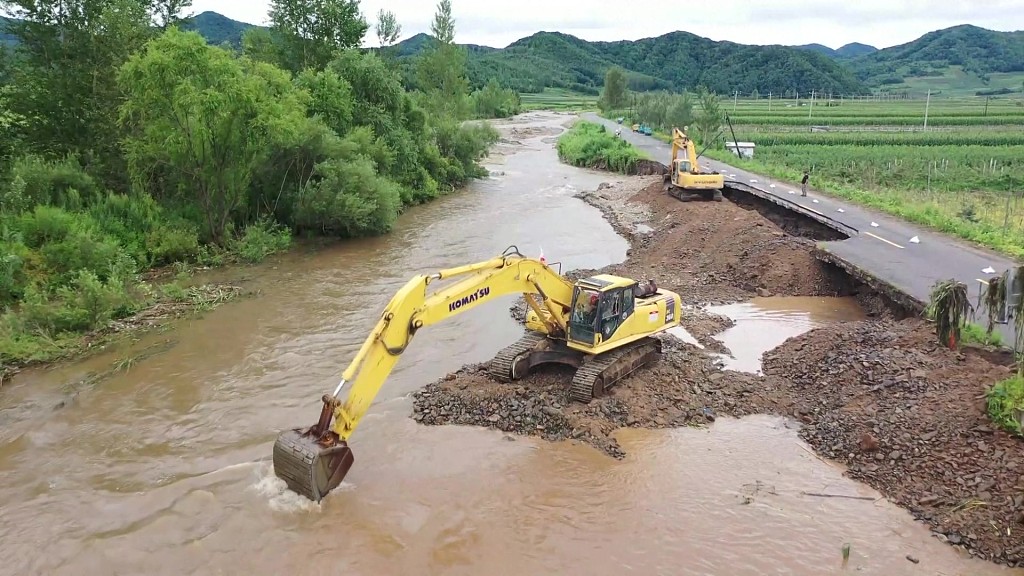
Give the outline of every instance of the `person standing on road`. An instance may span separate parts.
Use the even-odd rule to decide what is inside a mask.
[[[802,189],[801,196],[807,197],[807,185],[809,178],[809,174],[807,170],[804,170],[803,175],[801,182],[801,191]]]

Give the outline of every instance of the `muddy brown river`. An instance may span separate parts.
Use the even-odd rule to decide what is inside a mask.
[[[435,203],[408,211],[392,235],[317,251],[297,251],[249,270],[227,272],[252,278],[245,286],[261,293],[78,363],[25,372],[0,389],[0,575],[95,575],[554,574],[1007,574],[996,566],[958,556],[906,513],[815,456],[797,437],[795,425],[779,418],[720,419],[707,430],[624,431],[619,438],[629,457],[618,462],[587,446],[521,437],[470,427],[424,427],[411,420],[411,391],[467,363],[486,360],[521,333],[507,312],[511,297],[419,333],[352,440],[357,462],[341,488],[317,506],[285,491],[270,469],[271,446],[280,429],[314,422],[322,393],[330,390],[393,292],[414,273],[491,258],[511,244],[569,267],[596,268],[623,259],[628,244],[614,233],[598,211],[571,197],[579,189],[592,188],[611,177],[559,165],[550,138],[567,116],[532,114],[519,118],[518,130],[491,167],[498,175]],[[743,347],[744,316],[768,316],[792,336],[818,322],[845,320],[850,310],[830,314],[777,303],[732,307],[741,323],[724,338],[745,370],[764,351]],[[83,377],[165,342],[168,348],[105,380],[85,385]],[[814,497],[805,492],[867,497],[863,499]],[[841,550],[848,542],[851,552],[844,569]]]

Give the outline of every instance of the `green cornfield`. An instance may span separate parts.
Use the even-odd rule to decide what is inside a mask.
[[[833,146],[873,146],[888,145],[911,146],[965,146],[1000,147],[1024,145],[1024,130],[1017,129],[1008,131],[976,130],[893,132],[867,131],[847,132],[813,132],[805,131],[782,132],[737,130],[737,138],[741,141],[755,141],[759,147],[768,147],[802,145]]]
[[[782,114],[762,115],[730,115],[733,124],[763,125],[837,126],[924,126],[924,114],[912,116],[908,115],[892,116],[808,116],[805,111],[804,115],[786,115]],[[928,126],[1024,126],[1024,115],[978,116],[934,116],[930,114],[928,118]]]

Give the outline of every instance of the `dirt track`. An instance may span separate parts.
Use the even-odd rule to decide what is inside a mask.
[[[621,381],[610,395],[585,406],[566,402],[564,369],[544,369],[512,385],[492,382],[479,366],[471,366],[430,385],[416,395],[414,418],[425,424],[473,424],[555,440],[575,439],[593,444],[615,457],[623,455],[612,434],[622,426],[656,428],[705,424],[720,415],[783,414],[804,422],[801,435],[821,456],[848,464],[850,476],[863,480],[931,525],[939,537],[976,555],[1009,565],[1024,565],[1024,461],[1021,441],[991,427],[981,397],[987,385],[1010,374],[1009,359],[971,349],[955,352],[938,346],[928,326],[917,318],[896,322],[886,301],[813,258],[811,240],[793,236],[757,212],[732,203],[680,202],[661,192],[660,177],[626,178],[580,197],[601,209],[613,226],[633,243],[626,262],[602,270],[638,278],[654,276],[661,286],[680,292],[688,306],[744,301],[756,295],[823,296],[856,294],[872,320],[826,327],[789,340],[764,356],[764,376],[718,370],[704,350],[666,336],[664,358]],[[712,351],[722,346],[710,337],[725,328],[729,320],[690,310],[681,319],[687,330]]]

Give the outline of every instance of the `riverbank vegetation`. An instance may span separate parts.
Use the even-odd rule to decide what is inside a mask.
[[[75,9],[41,8],[3,0],[0,6],[22,19],[8,30],[18,41],[16,50],[0,55],[0,337],[0,363],[6,366],[57,357],[82,335],[180,292],[180,287],[158,288],[139,280],[145,269],[179,263],[214,265],[234,261],[256,262],[289,246],[293,235],[345,238],[388,233],[405,207],[435,199],[485,174],[478,161],[498,136],[490,125],[465,120],[515,113],[519,96],[494,82],[471,94],[466,78],[465,49],[454,43],[455,30],[450,0],[440,0],[432,29],[439,42],[416,59],[417,87],[410,91],[403,87],[402,69],[386,55],[358,48],[369,27],[356,0],[273,0],[270,11],[271,28],[248,30],[240,48],[209,45],[199,34],[177,27],[189,1],[74,0]],[[382,11],[377,28],[384,43],[397,38],[395,15]]]
[[[633,172],[638,162],[646,157],[636,148],[606,129],[604,125],[579,120],[557,141],[557,150],[560,160],[573,166],[608,170],[625,174]]]

